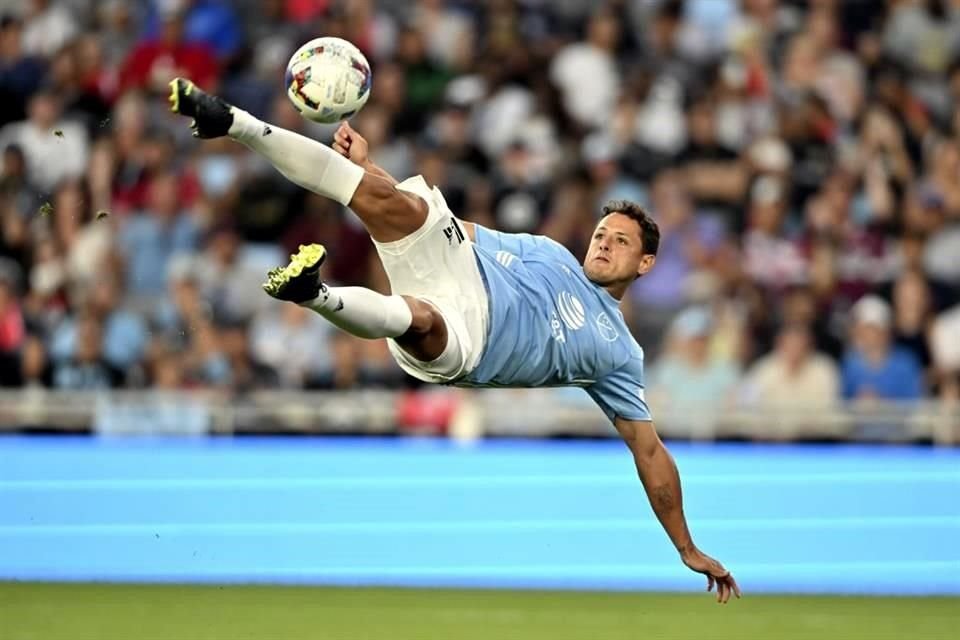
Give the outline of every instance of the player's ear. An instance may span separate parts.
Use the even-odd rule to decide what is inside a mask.
[[[652,254],[644,254],[641,258],[637,271],[638,278],[649,272],[653,267],[656,260],[656,256]]]

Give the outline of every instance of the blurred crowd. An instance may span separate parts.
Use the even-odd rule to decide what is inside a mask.
[[[547,233],[582,257],[603,203],[612,197],[636,200],[652,211],[664,234],[656,268],[630,289],[623,312],[647,354],[651,403],[715,409],[725,404],[830,406],[842,400],[960,398],[960,0],[502,0],[476,1],[408,0],[0,0],[0,385],[64,388],[336,388],[409,386],[380,341],[364,342],[334,331],[314,313],[272,302],[259,288],[265,272],[303,241],[324,241],[332,252],[325,276],[333,282],[389,288],[370,241],[349,210],[295,187],[245,148],[228,140],[197,142],[167,107],[168,80],[181,74],[269,122],[329,142],[333,129],[303,121],[288,102],[281,82],[288,57],[301,43],[320,34],[344,37],[364,50],[374,67],[373,97],[352,123],[370,142],[374,160],[399,178],[419,173],[442,190],[460,217],[504,230]]]

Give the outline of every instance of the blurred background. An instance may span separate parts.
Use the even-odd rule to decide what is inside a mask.
[[[438,496],[473,483],[496,488],[497,469],[544,468],[543,492],[565,486],[586,492],[582,502],[621,510],[650,524],[639,486],[604,417],[580,389],[471,391],[419,386],[393,363],[383,342],[354,340],[298,306],[276,304],[259,290],[265,273],[301,242],[327,243],[327,280],[389,290],[369,237],[350,211],[287,182],[265,162],[230,140],[197,141],[166,105],[167,81],[181,74],[261,118],[326,142],[334,130],[302,120],[284,95],[283,68],[296,47],[316,35],[342,36],[361,48],[374,66],[373,96],[351,124],[370,141],[373,159],[398,178],[420,173],[439,187],[459,217],[506,231],[549,234],[582,258],[604,201],[634,199],[652,211],[664,235],[656,269],[630,288],[622,310],[646,354],[648,398],[661,433],[675,442],[678,460],[694,468],[691,500],[721,524],[733,506],[722,471],[741,471],[743,517],[862,517],[865,521],[790,531],[809,538],[811,556],[790,565],[811,579],[800,590],[815,590],[822,570],[840,577],[838,590],[866,591],[898,561],[916,576],[910,591],[959,592],[960,556],[934,541],[959,536],[957,444],[960,440],[960,3],[956,0],[232,0],[0,0],[0,430],[15,434],[0,439],[0,497],[9,552],[0,564],[4,578],[251,579],[404,582],[403,568],[325,573],[314,557],[312,572],[226,565],[207,573],[188,556],[141,565],[156,554],[134,545],[124,569],[95,554],[77,565],[71,555],[29,563],[63,535],[118,549],[119,540],[80,529],[86,521],[145,526],[135,482],[202,475],[151,513],[167,524],[183,500],[222,500],[233,485],[216,483],[260,468],[259,499],[280,510],[269,490],[323,492],[338,450],[364,470],[382,454],[399,482],[425,446],[438,457],[417,472],[441,485],[404,511],[457,511]],[[641,569],[571,579],[562,569],[526,581],[509,572],[416,573],[421,582],[546,584],[689,589],[681,568],[646,583]],[[478,444],[467,450],[434,439],[414,446],[404,439],[262,439],[268,434],[435,435]],[[494,456],[481,478],[444,486],[444,474],[468,455]],[[930,535],[912,547],[920,556],[891,558],[860,546],[888,535],[891,546],[903,535]],[[605,470],[608,451],[627,499],[615,500],[572,452]],[[771,590],[791,588],[773,557],[753,574]],[[850,547],[825,560],[830,526],[847,527]],[[142,440],[50,437],[51,433],[197,437]],[[392,494],[366,495],[337,497],[351,504],[394,504]],[[271,515],[242,513],[258,500],[236,497],[237,518],[262,522]],[[810,482],[843,496],[833,514]],[[281,469],[313,479],[268,484]],[[825,564],[859,550],[858,568]],[[516,452],[494,436],[532,437]],[[193,504],[221,527],[233,516]],[[510,539],[490,552],[530,549]],[[604,547],[596,533],[574,551]],[[752,541],[775,537],[768,519]],[[781,483],[794,493],[756,497]],[[569,509],[524,492],[530,503]],[[728,551],[759,562],[746,545]],[[259,434],[258,438],[204,438],[208,435]],[[293,497],[286,518],[303,518]],[[820,445],[748,444],[813,440]],[[673,553],[650,528],[660,554]]]
[[[352,124],[370,140],[376,161],[397,177],[422,173],[464,218],[507,231],[546,233],[582,257],[604,201],[630,197],[652,210],[664,234],[657,270],[631,287],[623,311],[647,356],[650,402],[666,434],[682,437],[957,439],[960,344],[960,5],[953,1],[778,0],[395,2],[312,0],[106,2],[31,0],[4,3],[0,38],[0,216],[0,384],[18,391],[4,403],[33,401],[48,411],[2,418],[6,426],[138,430],[147,426],[81,400],[105,389],[208,392],[211,404],[197,407],[185,430],[328,429],[331,415],[312,415],[306,425],[282,420],[254,399],[263,391],[418,390],[395,366],[382,343],[350,339],[303,309],[273,304],[258,288],[265,274],[301,242],[322,241],[331,246],[328,280],[389,290],[371,243],[351,212],[285,181],[271,166],[230,140],[198,142],[166,107],[167,81],[179,73],[264,119],[328,142],[333,130],[300,119],[284,95],[283,70],[291,50],[320,33],[355,41],[376,67],[373,98]],[[444,432],[457,399],[405,394],[390,426]],[[560,396],[585,405],[574,426],[514,424],[487,415],[481,425],[495,430],[608,430],[580,391]],[[358,413],[342,429],[388,419],[377,406]],[[858,423],[846,413],[879,407],[877,419]],[[536,391],[528,401],[556,407],[550,392]],[[47,396],[42,390],[81,393],[80,399]]]

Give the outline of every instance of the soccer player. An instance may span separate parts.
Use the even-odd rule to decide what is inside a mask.
[[[328,287],[318,276],[327,251],[318,243],[300,247],[286,266],[272,270],[263,286],[270,296],[308,307],[348,333],[367,339],[387,338],[392,355],[406,372],[423,381],[455,385],[534,387],[568,385],[583,387],[605,412],[628,445],[652,508],[687,567],[706,576],[708,591],[716,585],[719,603],[741,593],[731,573],[695,546],[683,513],[681,486],[676,465],[656,433],[644,396],[643,351],[630,334],[618,306],[629,284],[653,268],[659,241],[659,228],[639,205],[626,201],[609,202],[596,228],[583,266],[562,245],[544,236],[502,233],[457,219],[447,206],[440,191],[418,176],[399,182],[369,159],[367,142],[344,121],[337,130],[333,147],[268,124],[179,78],[171,82],[172,111],[190,117],[196,138],[230,137],[267,158],[290,181],[351,208],[369,232],[389,278],[393,295],[386,296],[362,287]]]

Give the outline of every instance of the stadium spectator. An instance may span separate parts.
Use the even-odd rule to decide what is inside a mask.
[[[91,283],[101,274],[112,248],[114,240],[112,228],[107,220],[96,220],[90,209],[90,199],[84,184],[76,180],[68,180],[58,186],[51,200],[53,211],[51,215],[54,236],[59,248],[65,259],[65,265],[70,283],[83,285]]]
[[[21,122],[13,122],[0,129],[0,149],[14,143],[23,151],[27,166],[28,183],[41,192],[48,193],[63,179],[80,177],[86,172],[88,156],[88,137],[83,125],[63,119],[61,97],[48,85],[31,94],[28,105],[28,120]]]
[[[693,203],[685,191],[679,173],[672,171],[662,171],[651,182],[650,210],[655,212],[661,232],[661,241],[657,257],[657,269],[637,280],[632,287],[631,293],[643,308],[642,316],[646,318],[654,314],[669,317],[675,316],[679,309],[687,304],[691,278],[710,267],[713,256],[724,237],[723,223],[713,217],[695,215]]]
[[[927,281],[921,271],[905,271],[897,278],[892,287],[893,317],[893,328],[894,344],[910,351],[926,372],[932,364],[932,358],[929,347],[928,337],[933,319],[934,307],[933,295]]]
[[[130,89],[142,89],[152,93],[161,94],[167,91],[167,83],[176,76],[189,76],[202,87],[213,87],[219,78],[219,71],[214,52],[207,44],[200,42],[188,42],[184,40],[184,9],[175,2],[165,2],[159,8],[160,26],[157,33],[140,42],[129,54],[119,72],[119,85],[122,93]]]
[[[68,357],[54,365],[52,376],[53,386],[58,389],[77,391],[102,390],[120,386],[123,381],[123,374],[103,357],[102,348],[102,327],[98,320],[90,315],[82,315],[77,321],[75,351]]]
[[[936,316],[932,323],[929,335],[929,346],[934,367],[935,380],[939,388],[940,394],[944,399],[960,400],[960,342],[957,338],[960,333],[960,303]]]
[[[28,99],[41,86],[47,66],[43,58],[25,53],[23,46],[23,23],[14,16],[5,13],[0,19],[0,126],[25,118]]]
[[[148,336],[145,324],[139,315],[121,308],[121,291],[117,282],[111,277],[103,277],[87,283],[75,296],[80,301],[75,304],[80,308],[79,317],[68,317],[63,319],[52,332],[50,346],[51,357],[58,362],[76,357],[80,349],[82,322],[96,322],[99,342],[98,352],[106,363],[116,370],[127,371],[133,368],[140,360],[146,346]]]
[[[199,239],[199,230],[190,213],[182,210],[178,195],[178,179],[173,173],[166,173],[155,177],[151,183],[148,196],[148,208],[136,214],[126,221],[120,232],[119,244],[126,259],[128,292],[136,296],[148,296],[160,293],[164,288],[170,259],[179,252],[189,252],[196,249]]]
[[[713,332],[713,321],[709,312],[705,308],[691,307],[680,313],[670,327],[667,349],[650,370],[647,386],[651,406],[663,416],[657,419],[673,433],[696,437],[710,437],[715,422],[733,401],[732,395],[738,380],[737,367],[711,353],[711,339]]]
[[[185,267],[196,272],[203,298],[211,307],[214,317],[219,320],[232,322],[249,320],[257,311],[267,306],[260,292],[259,286],[263,279],[264,270],[281,259],[282,253],[273,249],[261,250],[255,245],[243,244],[235,229],[229,225],[220,225],[208,231],[204,250],[198,255],[192,265]]]
[[[228,361],[230,374],[230,387],[234,392],[243,393],[259,389],[268,389],[277,387],[280,383],[276,372],[270,367],[254,359],[251,349],[248,328],[244,323],[235,323],[220,326],[222,350]]]
[[[154,351],[170,350],[174,352],[181,352],[187,350],[192,337],[192,328],[213,317],[212,303],[202,296],[200,282],[201,272],[197,269],[195,257],[189,254],[182,254],[171,260],[167,278],[167,294],[153,304],[150,328]]]
[[[333,371],[335,354],[331,356],[331,327],[323,319],[307,310],[293,305],[275,306],[270,305],[255,317],[251,329],[251,349],[255,359],[275,370],[284,385],[301,387],[317,379],[328,378]]]
[[[807,274],[807,264],[797,244],[789,235],[787,224],[788,198],[786,184],[770,176],[762,176],[756,180],[750,190],[748,214],[748,229],[743,238],[744,253],[743,257],[745,270],[753,280],[774,291],[782,290],[788,287],[803,283]]]
[[[25,327],[23,315],[18,298],[15,291],[15,284],[9,275],[0,273],[0,372],[0,386],[14,386],[18,381],[17,372],[20,352],[25,339]]]
[[[74,38],[80,30],[80,26],[70,8],[62,3],[50,0],[28,0],[23,33],[23,48],[29,54],[49,57],[53,55]]]
[[[838,367],[827,355],[814,351],[812,335],[808,327],[802,324],[788,324],[781,329],[776,338],[773,352],[759,359],[747,371],[741,387],[741,401],[746,407],[764,410],[764,434],[771,436],[794,436],[803,428],[815,431],[817,425],[809,417],[809,412],[834,407],[839,399],[840,383]]]
[[[221,63],[228,63],[238,52],[242,44],[242,33],[237,15],[230,3],[219,0],[157,0],[152,2],[146,23],[146,36],[153,39],[158,38],[165,26],[164,22],[172,15],[182,15],[183,39],[185,43],[206,45],[211,48]]]
[[[842,376],[843,396],[848,399],[863,400],[910,400],[919,398],[923,393],[923,377],[920,364],[912,352],[892,343],[892,313],[890,307],[883,299],[873,295],[862,297],[851,310],[853,325],[851,331],[851,341],[842,363]]]
[[[550,77],[560,90],[564,108],[571,118],[585,128],[605,126],[612,115],[620,87],[620,81],[615,54],[620,36],[621,26],[614,14],[608,11],[599,11],[589,19],[585,41],[569,44],[554,57],[550,69]]]
[[[20,378],[17,385],[26,389],[42,389],[51,386],[51,372],[43,342],[35,336],[30,336],[24,341],[20,356]]]

